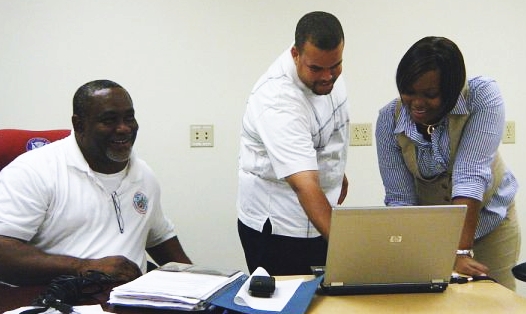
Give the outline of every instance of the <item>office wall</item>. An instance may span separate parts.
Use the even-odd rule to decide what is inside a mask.
[[[274,58],[292,42],[295,24],[304,13],[314,10],[326,10],[339,16],[347,37],[344,55],[344,69],[350,97],[352,122],[375,122],[378,109],[396,96],[394,74],[399,59],[411,44],[425,35],[441,35],[453,39],[464,53],[469,75],[488,75],[498,80],[507,105],[507,119],[516,121],[516,144],[501,145],[502,154],[521,182],[526,182],[526,168],[520,163],[524,142],[524,128],[518,116],[525,116],[522,90],[526,51],[524,19],[526,15],[526,2],[519,0],[490,1],[486,0],[408,0],[328,1],[296,0],[283,1],[127,0],[36,0],[30,1],[0,0],[0,127],[41,129],[70,127],[72,95],[79,86],[90,80],[104,78],[115,80],[128,89],[134,100],[140,128],[136,149],[157,173],[163,189],[164,210],[175,221],[181,241],[195,263],[245,269],[244,260],[236,229],[237,154],[240,123],[246,99],[253,84]],[[350,147],[347,171],[350,182],[349,195],[344,205],[382,205],[383,191],[376,164],[375,145],[367,147]],[[215,128],[215,144],[213,148],[189,148],[189,128],[190,124],[213,124]],[[526,226],[525,195],[521,190],[516,200],[521,223]],[[526,297],[526,285],[521,284],[518,291]],[[526,261],[525,245],[520,261]]]

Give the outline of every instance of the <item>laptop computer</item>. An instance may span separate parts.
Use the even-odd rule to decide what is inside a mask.
[[[452,274],[454,263],[467,208],[465,205],[432,205],[434,206],[370,207],[361,208],[343,207],[335,208],[332,213],[331,225],[326,264],[324,268],[324,278],[320,286],[320,293],[331,295],[440,292],[446,289]]]

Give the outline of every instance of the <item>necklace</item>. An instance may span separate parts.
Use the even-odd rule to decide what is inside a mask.
[[[432,134],[435,128],[435,127],[438,123],[438,122],[434,124],[426,124],[422,123],[423,126],[427,127],[426,130],[427,134],[430,135]]]

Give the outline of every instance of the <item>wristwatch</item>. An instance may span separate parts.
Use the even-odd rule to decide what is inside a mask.
[[[456,255],[468,256],[472,258],[474,258],[474,253],[472,249],[458,249],[460,250],[456,250]]]

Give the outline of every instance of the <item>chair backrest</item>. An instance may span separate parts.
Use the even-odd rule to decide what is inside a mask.
[[[0,171],[2,169],[19,155],[25,152],[45,145],[68,136],[72,131],[68,129],[60,129],[36,131],[34,130],[12,129],[0,129]]]

